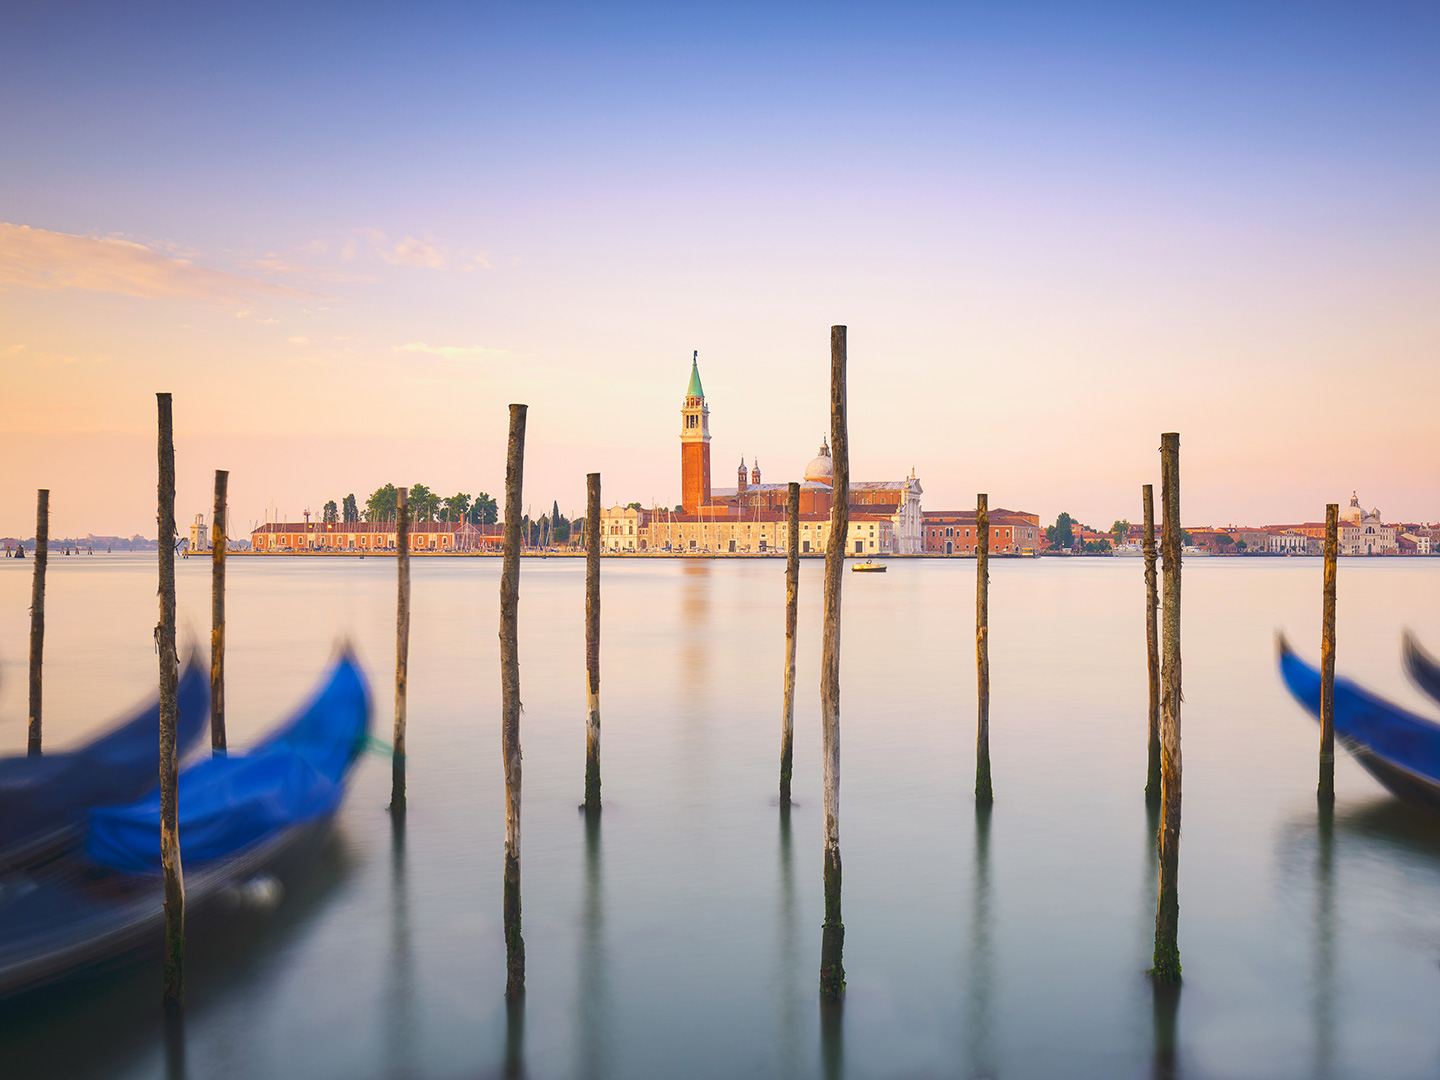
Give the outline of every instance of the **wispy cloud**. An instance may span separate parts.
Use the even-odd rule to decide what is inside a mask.
[[[479,361],[508,359],[511,355],[507,350],[473,346],[466,347],[454,346],[435,346],[422,342],[414,342],[394,347],[394,352],[429,354],[452,360],[475,360]]]
[[[371,283],[378,280],[374,274],[358,274],[302,265],[286,261],[270,252],[263,258],[251,259],[238,264],[245,268],[274,274],[294,276],[330,283]]]
[[[0,222],[0,285],[45,290],[83,289],[149,298],[193,299],[219,301],[263,297],[297,297],[313,295],[289,286],[279,285],[200,266],[186,258],[170,257],[145,246],[126,239],[80,236]]]

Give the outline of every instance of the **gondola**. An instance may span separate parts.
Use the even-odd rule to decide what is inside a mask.
[[[310,701],[272,735],[247,753],[206,758],[182,771],[179,780],[179,826],[185,882],[187,926],[204,927],[246,905],[272,905],[288,876],[303,869],[323,837],[344,796],[348,778],[368,735],[370,692],[356,660],[348,652],[339,657]],[[0,996],[108,968],[161,947],[163,935],[163,882],[160,875],[159,792],[126,805],[99,808],[89,813],[83,847],[72,856],[29,871],[0,876]]]
[[[1440,814],[1440,725],[1390,703],[1345,678],[1334,679],[1334,727],[1336,739],[1383,785],[1400,798]],[[1297,657],[1283,638],[1278,642],[1281,676],[1296,699],[1318,718],[1320,711],[1321,673]]]
[[[1407,630],[1403,637],[1403,652],[1406,669],[1413,682],[1432,699],[1440,703],[1440,663],[1421,646],[1413,633]]]
[[[96,806],[119,804],[138,799],[157,785],[159,764],[159,696],[103,735],[76,749],[33,756],[0,757],[0,872],[57,857],[80,842],[88,813]],[[209,699],[206,673],[193,653],[178,684],[177,752],[183,754],[196,744],[205,726]]]

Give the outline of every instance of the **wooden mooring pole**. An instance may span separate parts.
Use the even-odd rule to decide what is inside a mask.
[[[160,770],[161,859],[164,882],[165,938],[163,1004],[177,1009],[184,1000],[184,892],[178,824],[177,703],[178,663],[176,651],[175,520],[175,472],[171,394],[158,393],[158,509],[159,623],[155,632],[159,656],[160,725],[159,730]]]
[[[524,945],[521,930],[520,849],[521,771],[520,723],[521,708],[518,645],[518,607],[520,559],[523,539],[521,530],[524,444],[527,405],[511,404],[507,457],[503,561],[500,588],[500,639],[502,702],[502,753],[504,764],[506,796],[506,829],[504,871],[503,916],[507,961],[506,998],[522,997],[525,989]],[[598,533],[588,538],[596,544]]]
[[[841,914],[841,857],[839,843],[840,731],[840,694],[839,675],[841,620],[841,594],[848,529],[848,434],[846,401],[847,327],[838,324],[831,329],[832,384],[831,389],[831,440],[833,467],[832,504],[826,550],[821,675],[821,713],[823,773],[825,918],[823,926],[820,977],[821,1000],[838,1001],[845,993],[843,954],[844,929]]]
[[[390,806],[391,813],[403,815],[406,809],[406,734],[408,679],[408,648],[410,632],[410,601],[411,597],[408,487],[397,488],[397,628],[394,726],[392,740],[392,796]]]
[[[28,755],[37,757],[42,751],[42,681],[44,630],[45,579],[48,549],[49,489],[38,489],[37,494],[37,511],[32,591],[29,668]]]
[[[788,486],[786,508],[787,520],[786,579],[785,664],[783,691],[782,733],[780,763],[780,806],[787,809],[791,802],[794,728],[793,720],[796,665],[796,637],[798,617],[799,556],[800,548],[799,506],[800,486],[798,482],[790,482]]]
[[[227,748],[224,689],[225,632],[225,566],[228,522],[227,509],[228,470],[216,470],[212,522],[212,596],[211,675],[210,682],[212,755],[225,755]]]
[[[1162,434],[1161,456],[1163,521],[1162,532],[1163,586],[1161,732],[1162,766],[1162,800],[1159,836],[1159,865],[1153,979],[1158,986],[1180,983],[1181,967],[1178,946],[1178,857],[1181,816],[1181,708],[1182,692],[1181,667],[1181,548],[1179,448],[1179,433]]]
[[[1160,705],[1161,685],[1158,630],[1157,548],[1155,537],[1153,486],[1145,483],[1142,488],[1144,531],[1142,545],[1146,594],[1146,638],[1148,685],[1148,764],[1145,796],[1148,804],[1158,805],[1161,798],[1162,786],[1162,763],[1160,729]]]
[[[583,808],[588,815],[598,814],[601,808],[600,738],[601,732],[599,699],[600,677],[600,618],[601,614],[600,567],[601,474],[591,472],[587,475],[586,628],[586,698],[587,710],[585,792]]]
[[[1338,504],[1327,504],[1324,555],[1322,634],[1320,657],[1321,677],[1321,699],[1320,706],[1321,738],[1319,760],[1318,798],[1323,803],[1333,803],[1335,798],[1334,785],[1334,693],[1336,636],[1336,594],[1338,539]]]
[[[975,797],[978,806],[989,806],[994,802],[989,747],[989,725],[990,679],[988,649],[988,555],[989,537],[988,494],[977,494],[976,639],[978,716],[977,729],[977,755]]]

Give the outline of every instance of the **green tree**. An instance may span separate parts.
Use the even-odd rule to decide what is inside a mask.
[[[1242,539],[1235,542],[1236,550],[1243,553],[1244,551],[1248,550],[1248,543]]]
[[[1234,545],[1235,541],[1227,534],[1223,533],[1219,533],[1215,535],[1214,541],[1217,547],[1228,547]]]
[[[1121,519],[1114,522],[1109,531],[1116,544],[1122,543],[1126,536],[1130,527],[1130,523],[1126,520]]]
[[[419,522],[434,522],[440,509],[441,503],[440,497],[423,484],[415,484],[410,488],[408,500],[411,511],[412,520]]]
[[[1066,512],[1061,512],[1057,517],[1055,524],[1046,528],[1046,538],[1052,547],[1067,549],[1071,548],[1074,543],[1073,527],[1075,523],[1073,518]]]
[[[333,499],[328,501],[324,504],[322,512],[323,516],[323,523],[328,524],[335,524],[339,519],[339,509],[337,504]]]
[[[465,521],[470,511],[471,498],[468,494],[458,493],[442,501],[445,520],[460,522]]]
[[[673,512],[678,513],[683,513],[683,504],[676,504],[673,509]]]
[[[498,506],[496,500],[483,491],[475,496],[470,508],[470,519],[473,524],[480,525],[488,525],[495,524],[498,519]]]
[[[360,517],[355,494],[351,493],[344,497],[341,510],[343,521],[347,523],[358,522]]]
[[[366,520],[372,522],[387,522],[394,518],[398,502],[398,492],[394,485],[388,483],[369,496],[366,502]]]
[[[571,522],[558,510],[558,500],[552,504],[551,520],[552,524],[552,541],[556,544],[563,544],[568,542],[571,530]]]
[[[636,502],[627,503],[625,507],[627,509],[641,510],[642,506],[640,502],[636,501]]]
[[[1181,528],[1180,533],[1182,546],[1190,546],[1192,539],[1190,532]]]

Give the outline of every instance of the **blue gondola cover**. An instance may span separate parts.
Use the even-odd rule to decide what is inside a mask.
[[[1337,677],[1335,681],[1334,723],[1337,739],[1357,745],[1402,768],[1434,781],[1440,781],[1440,725],[1391,704],[1347,679]],[[1305,663],[1287,647],[1282,647],[1280,661],[1282,677],[1296,699],[1314,715],[1319,716],[1321,679],[1319,671]]]
[[[363,748],[368,730],[370,695],[364,675],[349,653],[339,657],[316,695],[290,722],[250,752],[205,759],[184,770],[179,777],[179,833],[184,864],[228,857],[282,829],[319,819],[335,811],[343,795],[346,775]],[[147,872],[159,869],[159,791],[130,805],[98,809],[91,814],[85,852],[96,864],[124,871]]]
[[[0,758],[0,856],[50,835],[81,827],[93,807],[132,801],[158,785],[159,759],[159,703],[157,697],[118,727],[86,745],[70,751]],[[186,666],[178,685],[177,752],[184,754],[194,746],[207,724],[209,705],[207,674],[196,659]]]

